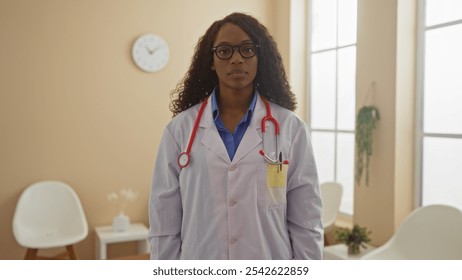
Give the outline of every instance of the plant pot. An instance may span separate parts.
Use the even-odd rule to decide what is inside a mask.
[[[348,254],[351,255],[356,255],[360,253],[360,245],[358,244],[349,244],[348,247]]]
[[[115,231],[119,231],[119,232],[128,230],[128,229],[130,225],[130,221],[129,217],[123,214],[119,214],[118,216],[114,217],[112,224],[112,230]]]

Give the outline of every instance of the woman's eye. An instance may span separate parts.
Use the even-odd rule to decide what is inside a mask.
[[[218,49],[218,52],[223,55],[226,55],[230,53],[231,51],[230,49],[224,48],[220,48],[222,49]]]
[[[244,52],[248,54],[250,54],[254,52],[253,48],[249,47],[248,48],[244,48]]]

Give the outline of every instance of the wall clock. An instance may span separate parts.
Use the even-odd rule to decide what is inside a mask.
[[[153,34],[144,34],[136,39],[132,47],[132,57],[135,64],[142,70],[148,72],[155,72],[159,71],[164,68],[167,64],[169,60],[169,49],[168,45],[165,40],[161,37],[157,35]]]

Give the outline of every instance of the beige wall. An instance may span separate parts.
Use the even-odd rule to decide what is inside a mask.
[[[372,244],[380,245],[387,241],[401,223],[403,219],[413,208],[414,133],[415,65],[416,17],[416,0],[403,1],[395,0],[358,0],[358,7],[357,76],[357,109],[364,105],[374,105],[379,109],[381,117],[373,136],[373,155],[370,162],[370,186],[360,185],[355,189],[354,222],[367,227],[372,230]]]
[[[130,186],[140,193],[138,200],[127,208],[132,221],[148,223],[147,205],[153,164],[162,130],[171,117],[168,107],[169,94],[188,68],[195,43],[211,22],[233,11],[243,11],[254,15],[268,27],[277,41],[293,88],[298,98],[298,114],[304,118],[306,81],[305,0],[255,0],[251,1],[199,0],[139,0],[135,1],[115,0],[0,0],[0,209],[0,259],[21,259],[25,251],[15,242],[11,229],[12,215],[21,191],[35,181],[53,179],[65,181],[72,185],[79,195],[86,211],[90,229],[89,237],[77,246],[77,253],[84,259],[94,258],[94,226],[110,223],[115,213],[114,207],[106,201],[106,194]],[[355,189],[355,222],[373,230],[373,243],[379,245],[386,241],[412,208],[413,132],[415,0],[406,1],[388,0],[358,0],[358,48],[357,107],[361,107],[371,83],[375,81],[375,91],[368,99],[368,104],[378,106],[382,117],[374,135],[374,155],[371,162],[371,187],[360,186]],[[130,50],[132,42],[142,33],[158,33],[170,44],[171,60],[165,69],[157,73],[147,74],[137,69],[131,61]],[[134,244],[113,246],[108,253],[115,257],[135,251]]]
[[[212,22],[234,11],[241,11],[257,16],[272,32],[277,21],[276,0],[231,1],[187,0],[139,0],[135,1],[115,0],[87,0],[83,1],[63,0],[0,0],[0,153],[0,259],[21,259],[25,251],[15,242],[11,228],[13,212],[21,191],[32,182],[52,179],[65,181],[73,186],[80,197],[91,229],[88,238],[77,246],[77,251],[82,259],[94,258],[94,226],[109,224],[115,214],[115,208],[106,201],[106,194],[128,187],[134,188],[140,195],[137,201],[128,206],[127,211],[132,220],[148,224],[147,205],[153,164],[162,130],[171,117],[168,107],[169,93],[182,78],[189,65],[195,43]],[[142,33],[156,33],[164,37],[171,47],[170,63],[161,72],[148,74],[136,69],[130,57],[131,43]],[[111,255],[117,257],[117,245]],[[132,246],[119,250],[131,250]]]

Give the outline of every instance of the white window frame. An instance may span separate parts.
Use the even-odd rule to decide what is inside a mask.
[[[339,51],[346,48],[352,47],[356,47],[356,57],[357,55],[357,37],[354,44],[350,44],[339,47],[337,43],[337,47],[313,51],[311,47],[312,27],[312,21],[311,12],[312,0],[308,0],[307,13],[308,20],[307,21],[307,64],[308,66],[306,71],[307,75],[306,79],[307,83],[306,106],[306,114],[309,128],[311,132],[327,132],[334,133],[334,163],[333,161],[334,169],[334,176],[333,181],[337,181],[337,173],[338,137],[339,133],[352,134],[355,140],[355,127],[351,130],[338,129],[338,121],[337,117],[338,111],[338,76],[339,78],[338,71]],[[330,51],[336,51],[336,73],[335,98],[336,102],[335,107],[335,129],[313,129],[311,125],[311,57],[313,54],[327,52]],[[354,214],[354,192],[355,184],[354,180],[355,176],[353,174],[352,188],[353,186],[353,194],[352,201],[353,205],[351,214],[349,213],[340,212],[341,215],[348,217],[352,217]],[[338,5],[337,6],[337,20],[339,16]],[[336,37],[338,41],[338,27]],[[355,166],[355,162],[352,162],[353,166]],[[357,151],[353,151],[354,155]]]

